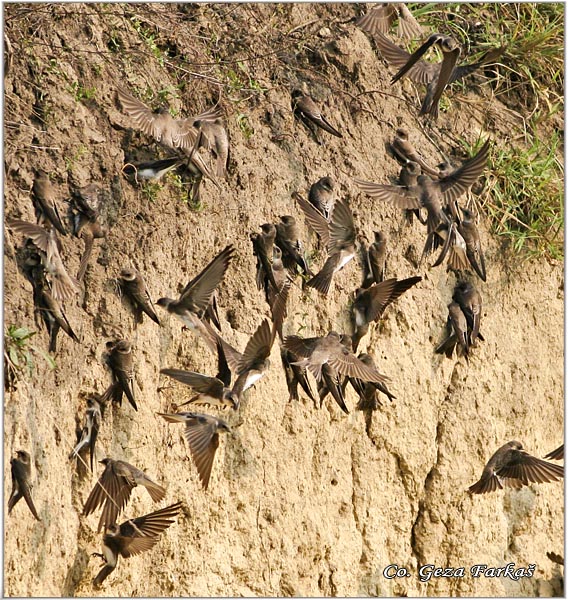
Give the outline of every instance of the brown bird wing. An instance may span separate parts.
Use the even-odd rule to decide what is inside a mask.
[[[563,460],[564,458],[564,444],[561,445],[561,446],[547,454],[544,458],[547,458],[555,460]]]
[[[389,305],[401,296],[407,290],[423,279],[419,276],[413,277],[398,281],[394,278],[383,281],[370,287],[368,291],[371,297],[371,303],[367,312],[367,322],[376,321],[382,314],[388,305]]]
[[[219,436],[215,421],[205,418],[205,416],[196,416],[187,420],[184,434],[204,489],[208,488],[212,467],[216,451],[219,445]]]
[[[275,337],[275,328],[272,328],[268,319],[264,319],[253,335],[249,340],[242,355],[237,372],[238,376],[248,370],[256,363],[260,361],[264,361],[270,354]]]
[[[133,120],[144,133],[153,137],[160,143],[164,134],[163,125],[163,115],[152,111],[143,103],[121,87],[117,87],[117,95],[125,111]],[[173,146],[189,150],[194,148],[197,133],[190,120],[177,121],[172,118],[170,124]]]
[[[352,214],[348,204],[344,201],[340,200],[335,203],[329,226],[329,242],[327,246],[328,254],[333,254],[340,251],[344,247],[346,243],[354,243],[356,233]]]
[[[178,369],[161,369],[160,373],[164,374],[191,387],[200,393],[209,394],[213,397],[221,397],[225,386],[222,381],[215,377],[210,377],[196,372],[186,371]]]
[[[467,191],[477,180],[486,166],[490,145],[489,138],[477,154],[466,162],[459,168],[446,177],[439,180],[440,189],[445,203],[448,204],[452,201],[457,199]]]
[[[435,119],[438,115],[438,104],[443,92],[450,81],[450,79],[455,69],[455,66],[460,54],[460,50],[457,46],[453,51],[448,52],[444,52],[443,60],[440,69],[434,93],[427,111],[421,110],[421,115],[425,112],[430,112]]]
[[[178,514],[182,504],[179,502],[144,516],[123,522],[120,526],[119,533],[115,538],[118,542],[121,555],[125,558],[138,554],[151,548],[156,544],[159,539],[159,535],[173,523],[175,518]]]
[[[7,218],[6,223],[9,228],[16,232],[24,235],[31,239],[36,246],[41,250],[46,253],[48,252],[49,244],[49,235],[48,231],[39,225],[37,225],[17,219]]]
[[[223,278],[233,256],[234,247],[229,245],[207,265],[199,275],[189,282],[182,292],[179,302],[181,306],[191,309],[197,309],[199,311],[205,311],[210,302],[213,293]]]
[[[85,230],[82,235],[84,243],[84,250],[80,262],[79,270],[77,276],[77,281],[82,281],[85,274],[92,251],[94,242],[94,238],[93,234]]]
[[[398,34],[401,37],[411,38],[423,36],[423,29],[415,18],[405,4],[399,4],[398,6],[400,13],[399,17]]]
[[[496,472],[499,477],[517,479],[521,481],[526,485],[530,483],[543,483],[560,480],[564,475],[564,471],[563,466],[557,465],[532,456],[526,452],[521,450],[510,450],[510,460]]]
[[[318,337],[308,338],[302,338],[295,335],[291,335],[286,337],[282,345],[293,354],[299,357],[305,358],[309,358],[313,352],[317,344],[322,339]]]
[[[397,11],[395,6],[389,3],[385,4],[382,3],[373,7],[356,21],[356,25],[364,31],[373,35],[376,35],[380,33],[385,34],[388,32],[390,27],[397,17]]]
[[[375,369],[365,364],[339,343],[338,348],[329,359],[329,365],[345,376],[357,378],[369,382],[376,382],[383,383],[391,379],[381,374]]]
[[[377,33],[374,38],[381,53],[387,62],[393,66],[400,69],[404,68],[409,62],[412,55],[390,41],[387,37],[380,33]],[[423,61],[418,61],[418,56],[413,64],[409,66],[405,72],[408,78],[417,83],[426,85],[434,79],[440,68],[438,64],[427,63]]]
[[[296,200],[306,216],[306,219],[310,227],[321,239],[324,245],[327,247],[329,242],[329,223],[321,213],[309,202],[296,192],[295,191],[292,195]]]
[[[398,208],[405,209],[419,209],[421,205],[418,194],[414,187],[410,188],[406,188],[401,186],[373,183],[355,177],[354,181],[359,188],[370,196],[378,199],[382,201],[389,201],[394,203]]]
[[[128,483],[128,481],[122,477],[117,477],[112,466],[112,463],[108,463],[84,505],[83,514],[86,516],[93,512],[100,506],[104,504],[98,527],[98,532],[105,526],[116,523],[117,517],[127,504],[134,486]]]
[[[288,276],[279,292],[274,297],[271,307],[271,315],[275,331],[279,333],[281,340],[282,338],[282,326],[287,314],[287,301],[292,281]]]

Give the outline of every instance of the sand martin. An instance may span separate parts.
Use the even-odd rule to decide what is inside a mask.
[[[289,394],[289,400],[298,400],[299,398],[297,388],[299,384],[310,399],[315,402],[315,398],[312,391],[306,376],[306,369],[295,364],[300,359],[285,348],[281,348],[281,357],[284,368]]]
[[[34,517],[41,522],[33,502],[31,494],[32,487],[31,478],[31,461],[29,453],[23,450],[16,451],[16,458],[11,458],[12,490],[8,503],[8,513],[10,513],[19,500],[23,497]]]
[[[101,532],[101,528],[113,525],[130,498],[132,491],[136,486],[141,485],[145,487],[154,502],[159,502],[164,498],[166,491],[162,486],[152,481],[143,471],[124,461],[106,458],[98,462],[106,466],[104,470],[86,501],[83,510],[83,515],[87,516],[95,511],[102,505],[103,509],[99,520],[97,532]]]
[[[34,180],[32,191],[32,198],[36,214],[37,222],[43,224],[48,223],[56,229],[61,235],[66,235],[67,231],[63,223],[55,202],[55,192],[48,175],[45,171],[38,169]]]
[[[87,399],[87,408],[85,412],[85,421],[81,431],[80,438],[77,444],[69,456],[69,459],[77,458],[84,449],[88,448],[90,453],[90,467],[93,472],[93,460],[95,456],[95,447],[102,420],[101,409],[99,402],[92,396]]]
[[[561,480],[564,474],[563,467],[532,456],[526,452],[518,441],[511,441],[504,445],[495,452],[484,468],[480,480],[469,487],[468,491],[472,494],[481,494],[494,491],[508,487],[518,489],[531,483],[544,483]]]
[[[93,580],[93,584],[97,589],[113,571],[116,567],[119,555],[125,558],[136,555],[152,548],[159,540],[159,535],[173,523],[182,506],[181,501],[146,515],[125,521],[119,526],[114,522],[106,527],[103,542],[103,553],[93,553],[93,556],[99,556],[104,560],[105,564]]]
[[[74,295],[80,291],[80,287],[79,282],[68,274],[64,266],[59,252],[60,244],[54,229],[47,230],[40,226],[27,222],[15,219],[8,218],[6,221],[7,226],[14,231],[24,235],[31,239],[36,246],[43,252],[42,260],[50,279],[53,297],[58,301],[65,301],[71,299]]]
[[[157,413],[167,421],[174,423],[185,423],[184,435],[204,489],[207,490],[210,478],[214,457],[219,444],[219,433],[231,433],[231,429],[227,423],[219,418],[204,414],[188,412],[181,412],[177,413]]]
[[[158,299],[157,304],[181,320],[184,325],[197,334],[201,335],[210,348],[215,352],[216,348],[214,341],[203,326],[202,319],[211,300],[213,293],[223,278],[234,254],[234,247],[230,244],[221,252],[193,279],[185,286],[178,300],[165,297]]]
[[[295,194],[298,203],[304,212],[309,225],[319,236],[327,248],[327,259],[322,268],[306,285],[314,288],[325,296],[329,291],[333,275],[344,267],[355,255],[355,240],[356,232],[352,214],[347,202],[340,200],[336,202],[329,222],[308,202],[299,195]]]
[[[342,134],[329,123],[312,98],[296,88],[292,93],[292,107],[295,115],[301,119],[307,127],[315,133],[312,128],[312,124],[337,137],[343,138]]]
[[[352,306],[352,313],[355,329],[352,339],[353,351],[357,350],[360,339],[367,333],[370,323],[378,321],[388,306],[402,295],[402,294],[423,279],[420,275],[402,280],[398,280],[393,278],[371,285],[368,289],[360,289],[356,291],[356,296]]]
[[[134,372],[132,352],[132,347],[130,342],[126,340],[119,340],[115,342],[109,341],[106,346],[108,351],[107,362],[111,370],[113,382],[104,393],[100,401],[105,406],[109,399],[121,406],[123,393],[126,396],[133,408],[137,411],[137,407],[134,395]]]
[[[308,198],[309,202],[328,220],[330,219],[335,202],[334,183],[331,177],[326,176],[320,179],[310,187]]]
[[[156,323],[160,326],[160,322],[154,310],[152,301],[144,279],[140,272],[133,268],[125,268],[121,270],[118,280],[123,290],[133,305],[136,311],[137,321],[141,321],[141,313],[144,312]]]

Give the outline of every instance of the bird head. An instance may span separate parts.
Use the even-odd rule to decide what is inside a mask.
[[[173,301],[173,300],[169,298],[163,297],[164,298],[159,298],[156,303],[158,305],[162,307],[167,308]]]
[[[334,183],[331,177],[324,177],[319,180],[319,182],[320,186],[325,190],[330,192],[333,191],[334,187]]]
[[[119,278],[125,281],[134,281],[136,278],[136,273],[134,269],[128,268],[123,268],[120,273]]]
[[[28,452],[23,450],[18,450],[16,453],[17,458],[22,462],[26,464],[30,462],[30,456]]]

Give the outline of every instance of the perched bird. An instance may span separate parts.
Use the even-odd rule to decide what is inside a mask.
[[[178,157],[172,157],[170,158],[162,159],[140,163],[138,164],[127,163],[122,167],[122,172],[128,176],[133,178],[137,183],[139,180],[150,181],[159,181],[167,173],[178,167],[182,163]]]
[[[67,318],[59,301],[55,299],[46,280],[44,268],[40,263],[41,258],[35,253],[37,257],[37,265],[33,270],[32,279],[35,317],[41,316],[50,337],[49,352],[56,352],[57,336],[61,328],[71,339],[79,343],[79,339],[73,330]]]
[[[137,321],[141,321],[141,313],[144,312],[156,323],[160,326],[160,322],[154,310],[152,301],[144,279],[140,272],[133,268],[125,268],[121,270],[118,280],[123,290],[133,305],[136,311],[136,317]]]
[[[342,338],[337,332],[331,331],[324,337],[303,338],[294,335],[286,337],[283,343],[283,347],[301,359],[293,364],[303,367],[307,367],[319,382],[323,377],[322,368],[325,363],[341,375],[358,378],[368,381],[383,383],[390,379],[380,373],[374,368],[367,365],[358,359],[342,342]]]
[[[43,225],[47,223],[52,226],[62,235],[67,235],[67,231],[63,223],[55,202],[55,192],[48,175],[44,170],[37,169],[32,189],[32,196],[37,222]]]
[[[34,517],[41,522],[33,502],[31,494],[32,487],[31,478],[31,462],[29,453],[23,450],[16,451],[16,458],[11,458],[12,490],[8,503],[8,513],[10,513],[19,500],[23,497]]]
[[[307,127],[313,132],[315,137],[315,130],[311,127],[314,125],[335,136],[342,138],[342,134],[329,123],[312,98],[296,88],[292,93],[292,108],[295,115],[302,120]]]
[[[561,445],[561,446],[547,454],[544,458],[548,458],[554,460],[564,460],[564,444]]]
[[[275,289],[278,289],[278,285],[274,277],[272,266],[273,254],[273,250],[276,237],[276,228],[274,224],[270,223],[261,224],[261,233],[254,233],[250,236],[253,246],[253,252],[257,259],[256,281],[258,290],[264,288],[266,294],[266,289],[269,282]]]
[[[63,264],[59,251],[60,243],[54,229],[47,230],[40,226],[27,222],[15,219],[7,218],[6,222],[9,228],[16,232],[24,235],[30,238],[36,246],[42,253],[42,260],[51,282],[53,298],[58,301],[63,301],[70,300],[74,295],[80,291],[80,287],[79,282],[68,274]]]
[[[354,323],[355,331],[352,337],[352,341],[353,353],[357,350],[360,339],[368,332],[370,322],[378,321],[388,306],[402,295],[402,294],[423,279],[420,275],[402,280],[398,280],[393,278],[371,285],[368,289],[360,289],[356,291],[356,295],[352,307],[352,314]]]
[[[276,326],[271,328],[269,320],[264,319],[249,340],[242,354],[217,334],[215,334],[217,340],[222,344],[228,365],[236,377],[235,383],[232,390],[240,399],[243,392],[253,385],[264,376],[270,365],[269,358],[276,333]]]
[[[374,382],[366,382],[356,378],[348,378],[349,382],[357,393],[360,399],[356,407],[359,410],[376,410],[381,404],[377,396],[377,391],[379,391],[387,396],[390,401],[397,399],[388,389],[384,383]],[[376,369],[376,366],[371,356],[366,353],[359,353],[358,358],[365,364]]]
[[[386,249],[387,239],[386,234],[379,231],[374,231],[374,242],[370,245],[365,254],[364,269],[364,281],[362,287],[366,288],[370,287],[373,283],[380,283],[384,280],[386,260]]]
[[[190,452],[198,472],[203,488],[207,490],[210,478],[214,457],[219,444],[219,433],[231,433],[231,429],[227,423],[219,418],[204,414],[187,412],[177,413],[157,413],[169,422],[176,423],[180,422],[185,424],[184,436],[189,447]]]
[[[508,487],[518,489],[531,483],[543,483],[555,481],[563,478],[564,472],[563,467],[553,464],[532,456],[526,452],[518,441],[511,441],[501,447],[494,453],[483,470],[480,480],[467,489],[472,494],[480,494],[494,491]]]
[[[188,401],[177,405],[176,409],[187,404],[204,405],[211,405],[222,408],[229,407],[237,411],[239,404],[239,396],[230,389],[231,375],[225,356],[222,342],[217,339],[218,359],[218,374],[214,377],[207,376],[196,372],[177,369],[160,369],[161,373],[193,388],[198,394]]]
[[[340,200],[336,202],[329,223],[321,213],[302,197],[298,194],[293,194],[302,209],[310,226],[320,237],[327,250],[327,259],[322,268],[306,285],[315,289],[326,296],[329,291],[333,275],[344,267],[355,255],[355,240],[356,232],[351,211],[346,201]]]
[[[99,402],[92,396],[87,399],[87,408],[85,414],[85,420],[78,443],[70,454],[69,459],[77,458],[84,449],[88,448],[90,453],[90,467],[93,472],[93,460],[95,456],[95,447],[102,420],[101,409]]]
[[[127,504],[133,489],[140,484],[145,487],[154,502],[160,502],[165,496],[166,490],[160,485],[152,481],[143,471],[124,461],[106,458],[98,462],[106,466],[104,470],[88,497],[83,508],[83,515],[87,516],[103,506],[102,512],[99,521],[97,532],[101,531],[102,528],[114,525],[118,516]]]
[[[273,325],[281,340],[282,338],[282,328],[284,320],[287,315],[287,301],[292,281],[282,262],[282,252],[276,245],[273,249],[273,254],[272,269],[277,288],[267,285],[265,288],[266,296],[266,300],[270,308]]]
[[[157,304],[178,318],[187,327],[192,331],[201,336],[214,353],[216,349],[214,338],[209,335],[208,330],[204,328],[202,319],[212,298],[213,293],[223,278],[234,254],[234,247],[230,244],[221,252],[193,279],[185,286],[178,300],[165,297],[158,299]]]
[[[334,187],[334,183],[331,177],[326,176],[320,179],[311,186],[309,191],[308,200],[328,221],[331,216],[335,202]]]
[[[396,130],[394,139],[390,144],[390,149],[395,159],[404,167],[406,166],[410,175],[416,174],[417,176],[423,173],[430,175],[434,177],[438,177],[439,171],[430,167],[416,150],[409,138],[409,133],[406,129],[400,128]],[[409,163],[415,163],[419,168],[411,167]],[[401,182],[401,185],[409,186],[409,183]],[[416,183],[415,179],[412,185]]]
[[[121,406],[123,394],[126,396],[133,408],[137,411],[137,407],[134,396],[134,373],[132,351],[132,347],[130,342],[126,340],[119,340],[115,342],[110,341],[106,343],[108,352],[107,363],[112,371],[113,382],[101,397],[101,403],[105,406],[109,399]]]
[[[472,283],[465,281],[459,281],[455,287],[453,295],[453,301],[459,305],[466,319],[468,335],[468,343],[470,347],[474,345],[477,339],[484,341],[484,339],[480,332],[480,324],[482,308],[482,300],[481,295]]]
[[[173,523],[182,506],[181,501],[146,515],[125,521],[119,527],[115,522],[106,527],[105,534],[103,538],[103,553],[93,553],[93,556],[99,556],[104,560],[105,564],[93,580],[94,586],[98,588],[113,571],[116,567],[119,555],[125,558],[136,555],[152,548],[159,540],[159,535]]]
[[[360,27],[362,30],[374,35],[378,33],[386,34],[397,18],[399,19],[398,30],[398,36],[408,38],[418,37],[423,34],[423,30],[406,5],[402,3],[378,3],[356,21],[356,25]]]
[[[418,183],[418,177],[422,174],[422,170],[419,164],[413,161],[409,161],[401,166],[398,179],[398,185],[406,188],[415,187]],[[422,218],[419,209],[405,209],[405,217],[409,224],[412,224],[415,215],[422,225],[426,225],[426,220]]]
[[[459,231],[456,222],[453,221],[445,208],[441,208],[447,220],[442,220],[433,231],[428,234],[422,254],[421,261],[442,244],[442,249],[439,256],[432,266],[435,267],[441,265],[446,257],[448,268],[458,271],[467,270],[469,263],[466,253],[467,249],[465,241]]]
[[[174,119],[165,107],[153,112],[146,105],[122,88],[118,87],[117,94],[124,110],[144,133],[154,138],[158,142],[169,148],[180,150],[189,156],[189,167],[195,169],[199,175],[203,175],[208,178],[218,187],[218,183],[196,149],[199,145],[199,133],[194,126],[194,122],[212,116],[210,111],[192,118],[184,119]]]
[[[358,179],[354,180],[360,189],[372,197],[384,201],[390,201],[400,208],[407,209],[418,209],[422,207],[426,208],[428,214],[427,223],[427,234],[433,233],[441,222],[449,223],[451,218],[443,211],[443,207],[454,201],[466,192],[475,182],[484,170],[487,161],[490,145],[488,139],[477,154],[465,162],[449,175],[441,179],[433,180],[425,175],[420,175],[417,179],[417,185],[407,188],[400,186],[373,183]]]
[[[423,101],[420,114],[431,114],[433,118],[437,117],[439,100],[446,86],[465,77],[479,68],[496,60],[503,52],[505,48],[498,48],[488,51],[480,61],[473,64],[455,66],[460,52],[459,47],[453,38],[439,34],[434,34],[412,55],[393,43],[385,36],[377,31],[374,39],[387,62],[400,69],[393,79],[393,83],[405,74],[413,81],[427,86],[426,96]],[[444,57],[442,63],[427,63],[418,59],[435,43],[440,45]]]
[[[74,220],[74,233],[78,238],[82,238],[84,243],[84,250],[81,259],[77,279],[81,282],[85,274],[92,251],[95,238],[100,240],[106,236],[106,232],[99,222],[97,213],[89,207],[89,210],[82,209],[81,205],[76,205],[79,211]]]
[[[201,146],[212,153],[216,161],[216,176],[220,178],[225,178],[227,174],[229,155],[229,143],[228,132],[224,125],[221,116],[214,119],[202,118],[198,118],[193,121],[193,126],[199,130],[202,134]]]
[[[306,376],[306,369],[295,364],[300,359],[285,348],[281,348],[281,359],[284,367],[286,380],[289,393],[289,400],[298,400],[299,398],[297,388],[299,384],[310,399],[315,402],[315,398],[312,391]]]
[[[409,162],[401,166],[398,179],[398,185],[408,188],[415,186],[418,182],[418,176],[422,175],[422,170],[419,164],[410,160]]]
[[[301,253],[302,247],[299,237],[299,231],[294,217],[289,215],[280,216],[280,222],[275,225],[276,229],[276,237],[275,242],[278,247],[282,250],[284,267],[291,269],[295,263],[300,267],[305,274],[311,276],[311,272],[304,258]]]
[[[486,274],[485,259],[481,245],[479,232],[475,221],[477,215],[473,211],[463,208],[461,210],[462,214],[462,218],[457,221],[457,229],[464,240],[466,247],[466,255],[470,265],[482,281],[486,282]]]
[[[458,303],[454,301],[448,305],[448,310],[449,314],[447,322],[448,335],[444,341],[436,347],[435,352],[439,354],[445,354],[447,358],[451,358],[454,350],[457,344],[459,355],[464,356],[468,359],[470,342],[469,341],[468,326],[466,317]]]

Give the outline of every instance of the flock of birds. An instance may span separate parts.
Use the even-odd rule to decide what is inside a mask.
[[[263,319],[241,353],[223,338],[217,308],[217,289],[231,263],[236,250],[229,244],[183,289],[178,299],[160,298],[156,304],[181,321],[185,327],[199,335],[218,359],[218,372],[215,376],[173,368],[161,369],[161,373],[192,388],[197,394],[168,413],[157,413],[168,422],[184,424],[184,436],[204,490],[208,487],[220,433],[232,431],[222,418],[206,413],[178,411],[184,405],[239,409],[244,393],[261,379],[269,367],[269,358],[276,336],[280,341],[280,352],[291,399],[298,399],[298,385],[316,403],[307,375],[308,370],[317,380],[320,405],[329,393],[346,414],[345,390],[349,382],[359,396],[358,410],[374,410],[380,405],[377,392],[395,398],[386,385],[390,379],[379,371],[369,353],[356,353],[360,341],[393,301],[422,280],[418,277],[385,279],[386,236],[377,230],[374,242],[361,249],[365,257],[361,287],[356,290],[352,307],[354,331],[351,335],[331,331],[325,336],[307,338],[283,334],[290,285],[299,273],[304,284],[326,297],[334,276],[356,256],[357,229],[348,202],[335,198],[333,180],[326,176],[312,185],[307,200],[298,193],[292,195],[327,256],[317,274],[311,271],[295,217],[288,214],[275,223],[265,223],[250,237],[257,262],[256,282],[270,308],[271,320]],[[491,144],[486,140],[476,155],[457,168],[445,163],[430,168],[411,144],[407,130],[399,129],[391,145],[392,156],[402,165],[397,186],[354,179],[357,186],[370,197],[402,208],[410,221],[416,216],[427,229],[422,259],[441,248],[435,267],[446,259],[449,270],[473,272],[485,282],[486,268],[474,211],[458,205],[458,201],[483,173]],[[55,352],[59,329],[78,342],[62,306],[79,294],[94,242],[106,235],[98,217],[105,198],[99,186],[92,184],[74,193],[72,215],[73,233],[85,242],[77,278],[69,275],[62,260],[58,235],[68,234],[55,202],[56,195],[47,173],[37,171],[32,194],[38,224],[8,217],[7,228],[27,238],[22,269],[32,284],[36,314],[42,317],[50,336],[49,350]],[[123,88],[116,90],[122,108],[139,130],[177,155],[141,164],[126,164],[122,172],[135,180],[157,180],[175,168],[190,178],[192,198],[198,198],[203,177],[218,185],[218,178],[226,177],[230,143],[219,105],[193,118],[174,119],[165,108],[153,111]],[[137,485],[145,486],[154,502],[161,502],[167,491],[131,464],[106,457],[102,462],[104,470],[84,504],[84,516],[102,508],[97,531],[103,530],[103,567],[93,581],[99,587],[115,568],[119,555],[125,558],[150,549],[179,513],[181,502],[117,525],[117,519]],[[392,82],[406,76],[428,88],[419,113],[438,117],[438,104],[446,86],[495,58],[500,48],[475,65],[455,66],[461,50],[451,37],[435,33],[412,55],[389,40],[385,34],[398,16],[401,35],[423,35],[420,27],[404,4],[378,4],[358,21],[360,27],[372,34],[383,57],[398,70]],[[107,361],[113,381],[101,396],[88,397],[84,424],[70,458],[83,459],[89,451],[91,472],[105,408],[109,402],[121,405],[124,396],[136,411],[132,344],[125,338],[107,342]],[[563,467],[530,455],[514,440],[499,448],[488,462],[479,481],[470,486],[469,493],[481,494],[504,488],[554,481],[563,477]],[[466,358],[483,337],[480,331],[482,299],[473,282],[460,277],[448,308],[448,335],[435,351],[451,357],[455,349]],[[142,274],[132,267],[121,270],[117,280],[140,321],[144,312],[156,325],[161,325]],[[8,504],[9,513],[22,496],[36,519],[41,520],[31,497],[31,461],[28,452],[20,449],[11,461],[13,489]],[[292,110],[317,139],[318,130],[341,137],[310,96],[297,89],[292,92]],[[439,45],[444,59],[435,65],[419,60],[432,45]],[[544,458],[563,459],[563,445]],[[208,152],[215,165],[214,173],[208,164]]]

